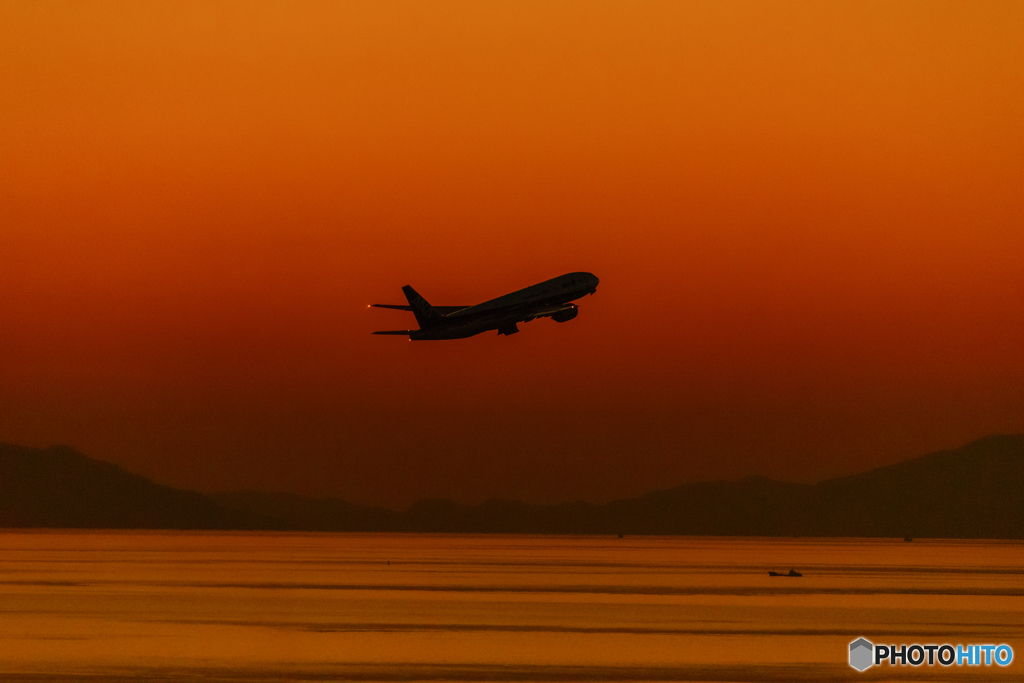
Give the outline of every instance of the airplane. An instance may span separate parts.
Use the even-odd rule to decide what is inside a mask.
[[[578,316],[578,306],[570,302],[595,292],[600,280],[589,272],[572,272],[473,306],[432,306],[409,285],[402,288],[409,305],[371,304],[372,307],[412,311],[419,326],[418,330],[393,330],[372,332],[379,335],[408,335],[411,340],[441,340],[466,338],[491,330],[497,330],[499,335],[510,335],[518,332],[518,323],[525,323],[541,317],[549,317],[558,322],[566,322]]]

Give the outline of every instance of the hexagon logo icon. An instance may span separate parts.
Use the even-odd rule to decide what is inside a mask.
[[[873,644],[869,641],[862,637],[850,643],[849,648],[849,665],[859,671],[863,671],[873,665]]]

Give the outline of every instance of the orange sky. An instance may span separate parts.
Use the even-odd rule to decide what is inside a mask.
[[[203,489],[273,488],[401,507],[424,495],[474,502],[493,495],[534,501],[603,500],[693,480],[753,474],[809,482],[960,444],[987,433],[1024,431],[1024,9],[1020,2],[514,3],[25,2],[0,4],[0,440],[33,445],[65,443],[166,483]],[[369,336],[369,331],[413,326],[410,314],[365,309],[370,302],[402,303],[400,286],[411,283],[433,304],[471,304],[574,269],[597,273],[602,285],[571,323],[532,322],[519,335],[434,343]]]

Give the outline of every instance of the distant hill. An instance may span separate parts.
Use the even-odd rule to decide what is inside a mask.
[[[175,489],[157,484],[141,476],[127,472],[115,465],[91,459],[66,446],[55,446],[39,449],[0,444],[0,527],[104,528],[191,529],[245,529],[281,526],[281,522],[261,516],[224,508],[200,493]]]
[[[387,509],[354,504],[335,498],[311,498],[294,494],[254,491],[240,491],[210,494],[209,498],[224,508],[250,514],[270,517],[292,529],[314,531],[389,531],[398,530],[398,513]]]
[[[816,535],[827,529],[831,535],[860,536],[884,536],[901,535],[960,538],[1024,538],[1024,435],[995,435],[976,440],[958,449],[939,452],[848,477],[824,481],[816,485],[816,517],[809,522],[806,533]]]
[[[335,498],[311,498],[290,494],[246,491],[205,495],[161,486],[109,464],[92,460],[64,446],[39,450],[0,444],[0,527],[171,528],[190,529],[283,529],[325,531],[399,531],[418,532],[824,536],[974,538],[1024,538],[1024,435],[998,435],[982,438],[955,450],[943,451],[851,476],[810,484],[783,483],[760,477],[688,484],[602,505],[580,502],[551,505],[534,505],[494,499],[473,507],[445,500],[422,500],[402,512],[352,504]]]

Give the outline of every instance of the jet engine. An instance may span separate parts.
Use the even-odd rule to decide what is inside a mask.
[[[569,321],[577,316],[579,310],[577,306],[573,305],[571,307],[559,311],[551,315],[552,319],[560,323]]]

